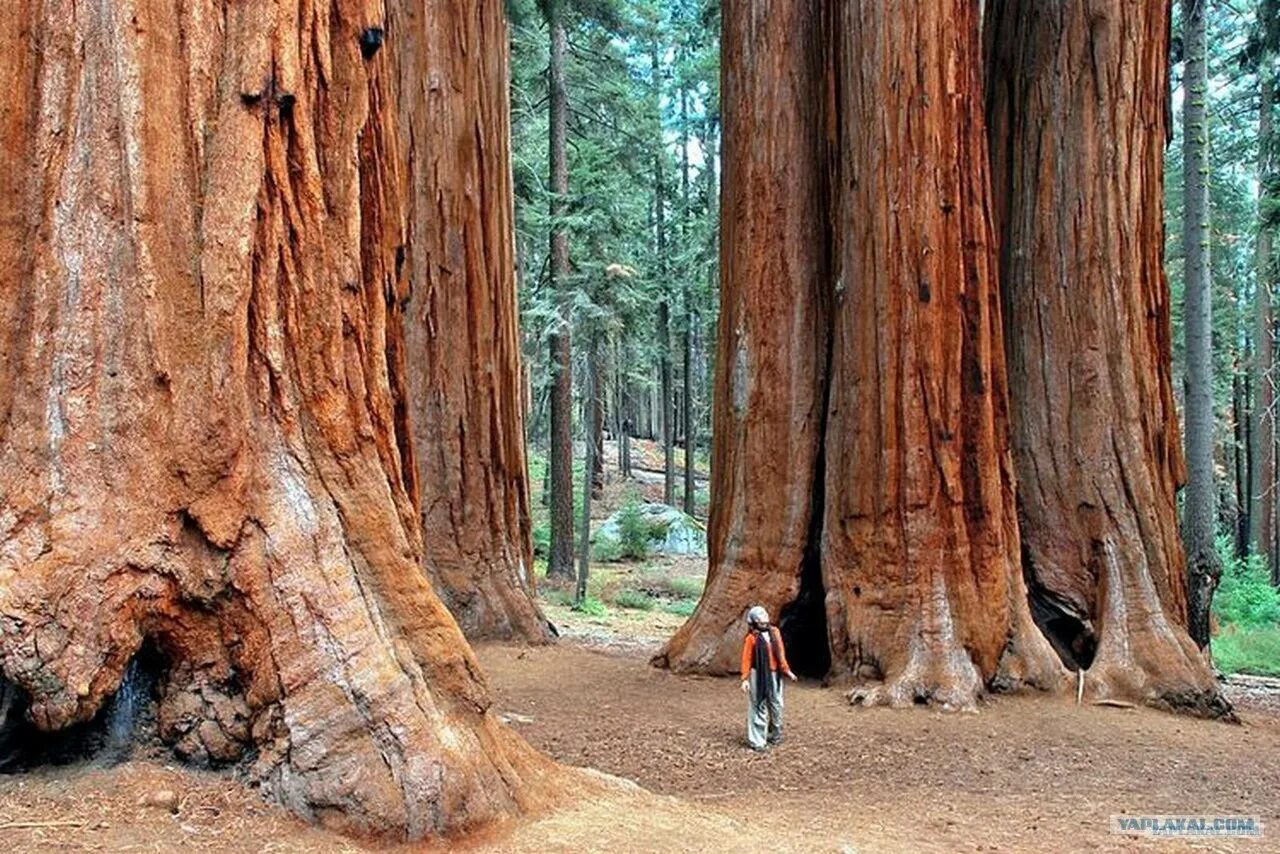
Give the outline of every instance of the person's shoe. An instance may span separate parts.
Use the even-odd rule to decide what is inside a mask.
[[[770,736],[767,740],[767,744],[772,745],[780,745],[783,741],[783,736],[779,734],[775,736]]]
[[[767,751],[767,746],[761,745],[762,746],[751,745],[749,744],[748,746],[750,750],[756,753],[763,753]]]

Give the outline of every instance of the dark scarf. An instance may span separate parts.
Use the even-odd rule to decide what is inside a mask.
[[[753,667],[756,671],[756,695],[758,703],[775,699],[776,689],[770,662],[770,645],[777,642],[776,631],[771,627],[766,629],[751,629],[755,634],[755,640],[753,652]],[[778,656],[776,649],[773,655]]]

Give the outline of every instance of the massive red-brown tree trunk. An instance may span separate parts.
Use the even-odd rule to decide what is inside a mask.
[[[407,243],[402,197],[407,160],[397,122],[397,63],[424,51],[399,2],[301,3],[18,2],[0,20],[0,82],[9,99],[3,112],[0,241],[0,468],[0,669],[24,695],[31,722],[46,731],[89,720],[115,690],[130,659],[149,641],[164,662],[159,685],[160,735],[184,757],[221,763],[242,760],[265,791],[300,814],[341,828],[416,837],[464,828],[526,806],[547,763],[495,723],[471,650],[420,568],[423,543],[410,487],[414,463],[405,415],[405,359],[401,307],[408,295],[396,248]]]
[[[901,8],[852,0],[828,6],[805,2],[743,4],[725,12],[726,190],[721,338],[711,577],[700,608],[663,653],[671,666],[723,672],[732,668],[742,606],[756,600],[778,611],[800,666],[865,683],[851,695],[858,701],[902,705],[920,701],[967,709],[988,686],[1058,685],[1065,674],[1031,620],[1017,562],[1018,544],[1005,425],[1007,407],[981,104],[981,68],[976,7],[959,0]],[[743,123],[735,113],[746,101],[761,112]],[[728,58],[750,49],[745,62]]]
[[[836,270],[822,559],[834,669],[855,668],[883,682],[866,693],[867,699],[901,705],[921,700],[968,708],[989,683],[1055,685],[1061,670],[1030,618],[1017,558],[1019,549],[1007,439],[1007,401],[982,108],[978,6],[963,0],[939,0],[907,9],[871,2],[844,2],[834,18],[835,137],[834,208]]]
[[[760,602],[774,614],[797,598],[805,559],[817,570],[808,549],[817,458],[821,441],[827,321],[824,308],[829,266],[825,252],[824,185],[820,147],[821,59],[820,0],[727,3],[723,8],[722,91],[724,130],[720,319],[713,416],[713,449],[709,539],[710,562],[706,591],[693,618],[678,631],[660,658],[677,670],[735,671],[745,608]],[[820,671],[802,650],[791,655],[799,666]],[[820,625],[817,649],[826,651]]]
[[[1025,565],[1038,621],[1070,667],[1084,669],[1089,692],[1218,714],[1225,711],[1213,675],[1186,631],[1185,559],[1178,532],[1175,492],[1184,474],[1172,389],[1169,288],[1163,274],[1162,157],[1166,127],[1167,4],[1131,0],[1103,8],[1085,1],[995,0],[989,8],[989,108],[994,187],[1002,233],[1001,270],[1013,404],[1012,432]]]
[[[407,220],[409,225],[403,271],[409,289],[405,349],[410,418],[417,461],[416,482],[425,544],[424,562],[437,590],[469,638],[547,640],[547,625],[533,597],[529,494],[524,448],[514,263],[513,199],[509,147],[507,29],[502,0],[466,4],[435,2],[405,4],[403,43],[421,49],[404,53],[399,64],[404,121],[401,129],[409,155]]]

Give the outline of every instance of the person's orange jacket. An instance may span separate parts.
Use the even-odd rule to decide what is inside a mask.
[[[771,626],[769,630],[772,641],[769,646],[770,662],[770,669],[774,672],[779,671],[779,664],[784,673],[790,673],[790,668],[786,657],[785,648],[780,633],[776,627]],[[741,678],[745,680],[749,677],[752,664],[756,640],[756,631],[749,631],[744,639],[741,660]]]

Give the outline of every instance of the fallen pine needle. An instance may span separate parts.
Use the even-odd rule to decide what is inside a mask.
[[[82,827],[89,823],[85,821],[50,821],[44,822],[28,821],[0,823],[0,830],[17,829],[53,828],[66,827]]]
[[[1135,704],[1123,701],[1111,699],[1100,699],[1094,701],[1092,705],[1101,706],[1105,706],[1128,709],[1136,708]]]

